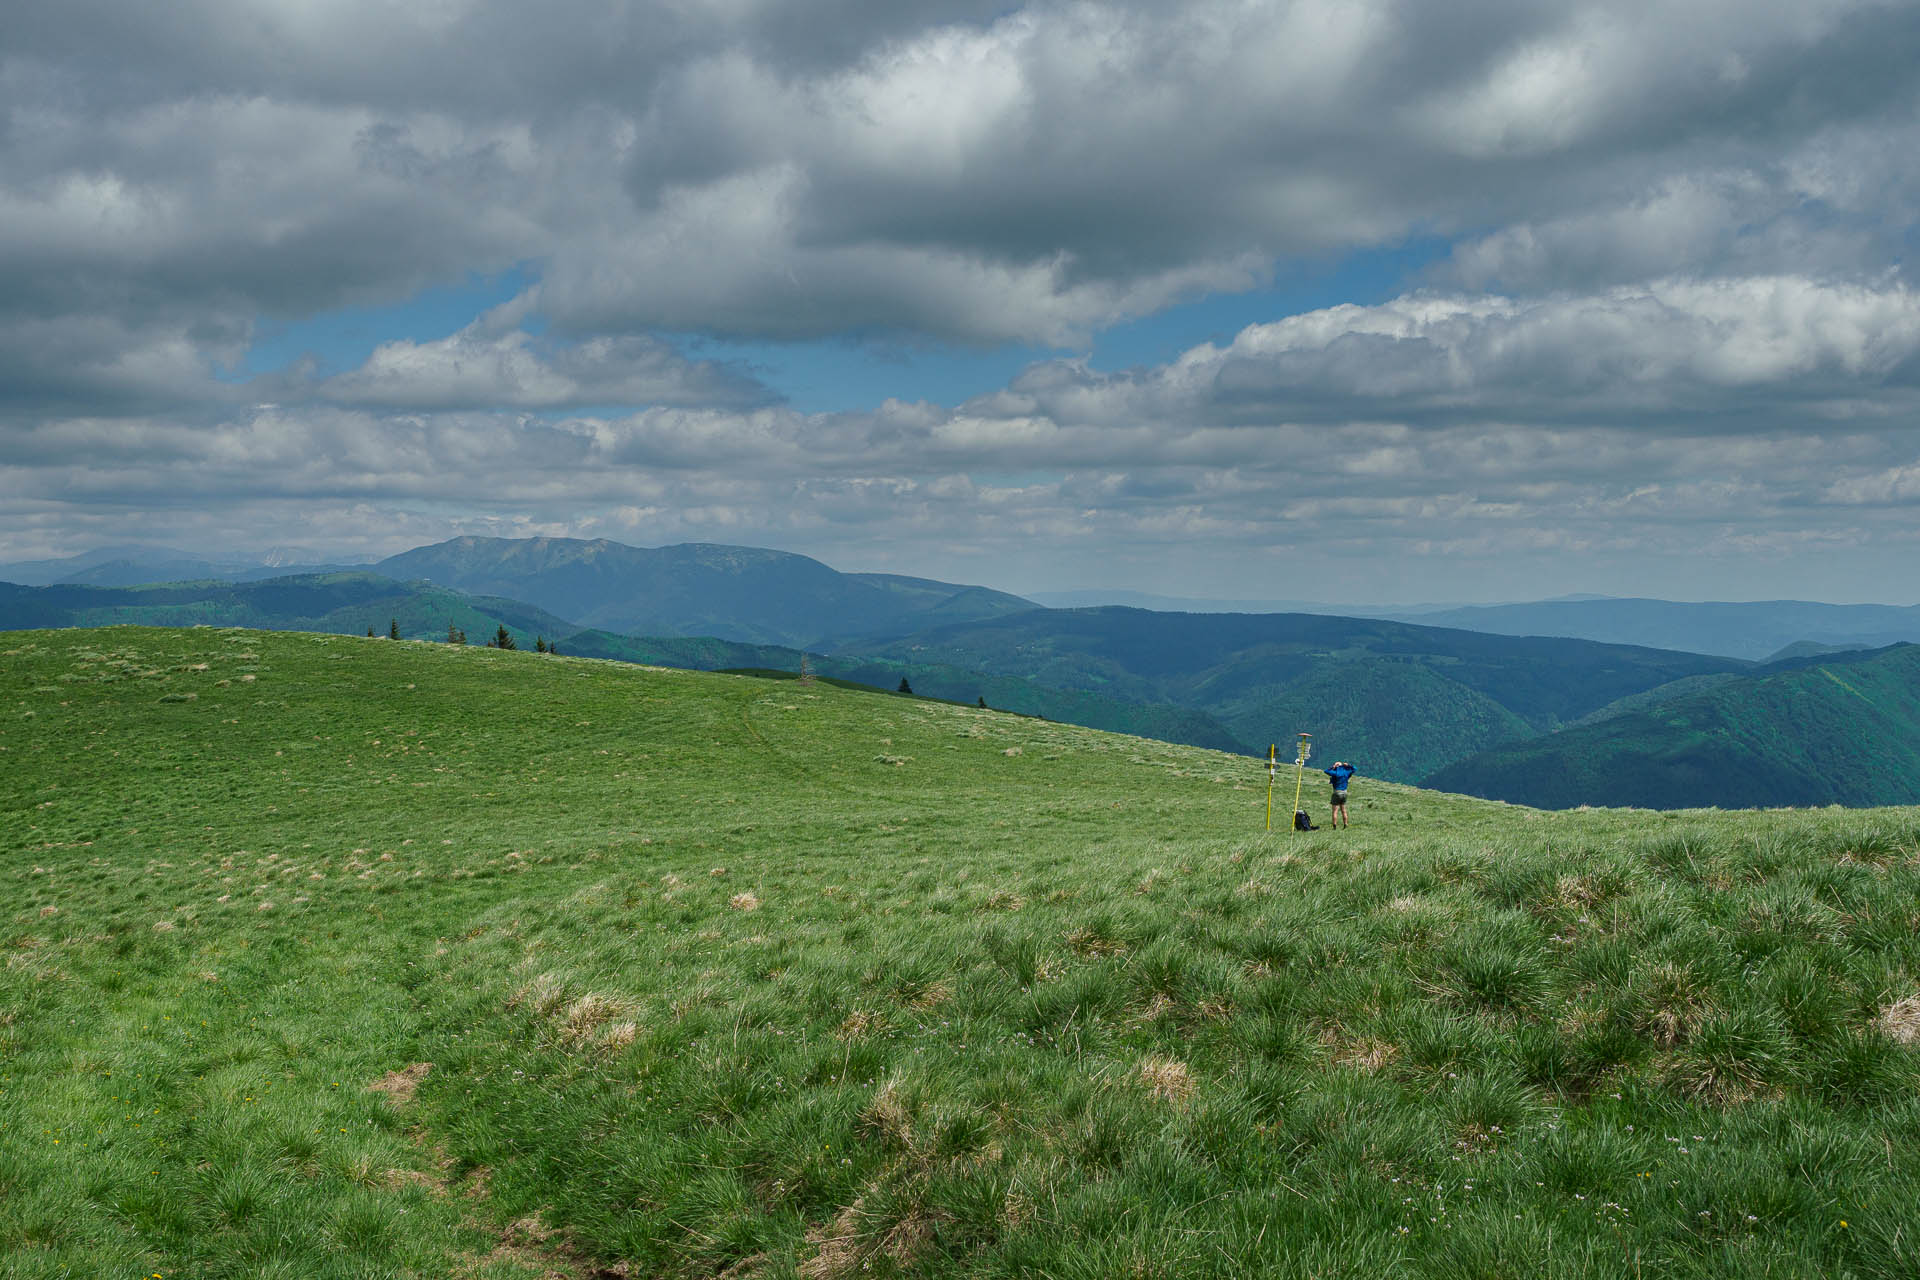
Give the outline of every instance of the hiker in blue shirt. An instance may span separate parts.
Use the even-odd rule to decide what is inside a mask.
[[[1349,825],[1347,814],[1347,791],[1349,780],[1356,772],[1354,767],[1344,761],[1336,761],[1332,767],[1324,770],[1332,783],[1330,825],[1337,826]]]

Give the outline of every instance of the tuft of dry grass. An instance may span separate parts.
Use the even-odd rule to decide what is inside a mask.
[[[804,1280],[836,1280],[860,1272],[872,1270],[875,1259],[886,1259],[895,1271],[906,1272],[934,1241],[937,1215],[918,1207],[882,1231],[859,1198],[839,1213],[831,1224],[809,1230],[805,1239],[816,1251],[799,1265],[795,1273]]]
[[[1177,1105],[1185,1104],[1195,1092],[1196,1084],[1186,1063],[1161,1055],[1152,1055],[1143,1061],[1138,1072],[1139,1080],[1155,1098]]]
[[[843,1020],[834,1033],[840,1040],[853,1040],[875,1032],[884,1026],[883,1018],[879,1014],[857,1009],[850,1012]]]
[[[1064,940],[1071,949],[1082,956],[1110,956],[1124,954],[1128,949],[1125,942],[1097,929],[1082,927],[1068,931],[1064,936]]]
[[[569,1042],[577,1043],[588,1039],[600,1027],[627,1011],[623,1002],[593,993],[588,993],[577,998],[568,1005],[561,1020],[561,1034]]]
[[[757,896],[750,892],[742,892],[731,897],[728,902],[729,907],[744,912],[750,912],[758,909],[761,904]]]
[[[912,1112],[896,1081],[889,1079],[879,1088],[861,1113],[861,1126],[889,1146],[910,1151],[914,1145],[913,1117]]]
[[[402,1069],[391,1071],[366,1086],[368,1090],[384,1094],[394,1106],[404,1106],[412,1100],[418,1087],[432,1070],[432,1063],[419,1062]]]
[[[1881,1013],[1875,1024],[1880,1030],[1901,1045],[1910,1045],[1920,1044],[1920,994],[1914,994],[1887,1006]]]
[[[1376,1037],[1361,1037],[1351,1040],[1343,1040],[1336,1034],[1331,1037],[1334,1048],[1332,1061],[1337,1065],[1371,1074],[1380,1071],[1398,1058],[1400,1051],[1398,1046]]]
[[[565,982],[558,974],[547,972],[538,975],[518,989],[508,1001],[508,1008],[523,1007],[542,1017],[550,1017],[567,1001],[568,995]]]
[[[798,1265],[796,1273],[803,1280],[839,1280],[857,1270],[864,1259],[863,1241],[864,1213],[861,1200],[857,1200],[841,1211],[829,1226],[812,1228],[806,1234],[806,1242],[815,1247],[815,1254]]]

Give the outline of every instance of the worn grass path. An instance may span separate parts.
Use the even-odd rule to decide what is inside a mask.
[[[348,637],[123,628],[7,635],[0,676],[0,1276],[1050,1275],[1055,1276],[1920,1275],[1920,1116],[1911,1033],[1920,1022],[1920,812],[1542,813],[1359,780],[1351,831],[1263,835],[1260,763],[967,708],[832,688]]]

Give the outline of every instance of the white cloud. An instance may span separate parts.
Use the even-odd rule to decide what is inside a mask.
[[[312,390],[321,398],[343,404],[395,409],[465,409],[508,408],[548,410],[612,404],[652,404],[745,405],[772,399],[772,393],[749,377],[710,362],[691,362],[658,340],[637,336],[593,338],[575,345],[542,344],[518,329],[497,335],[471,328],[436,341],[397,340],[380,345],[360,368],[325,380]]]

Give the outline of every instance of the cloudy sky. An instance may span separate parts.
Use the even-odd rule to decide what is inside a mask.
[[[127,542],[363,559],[463,533],[742,543],[806,552],[846,570],[895,570],[1031,592],[1081,587],[1351,602],[1526,599],[1584,591],[1689,597],[1920,601],[1920,75],[1920,4],[1834,0],[1452,0],[1083,0],[413,0],[21,0],[0,43],[0,562]]]

